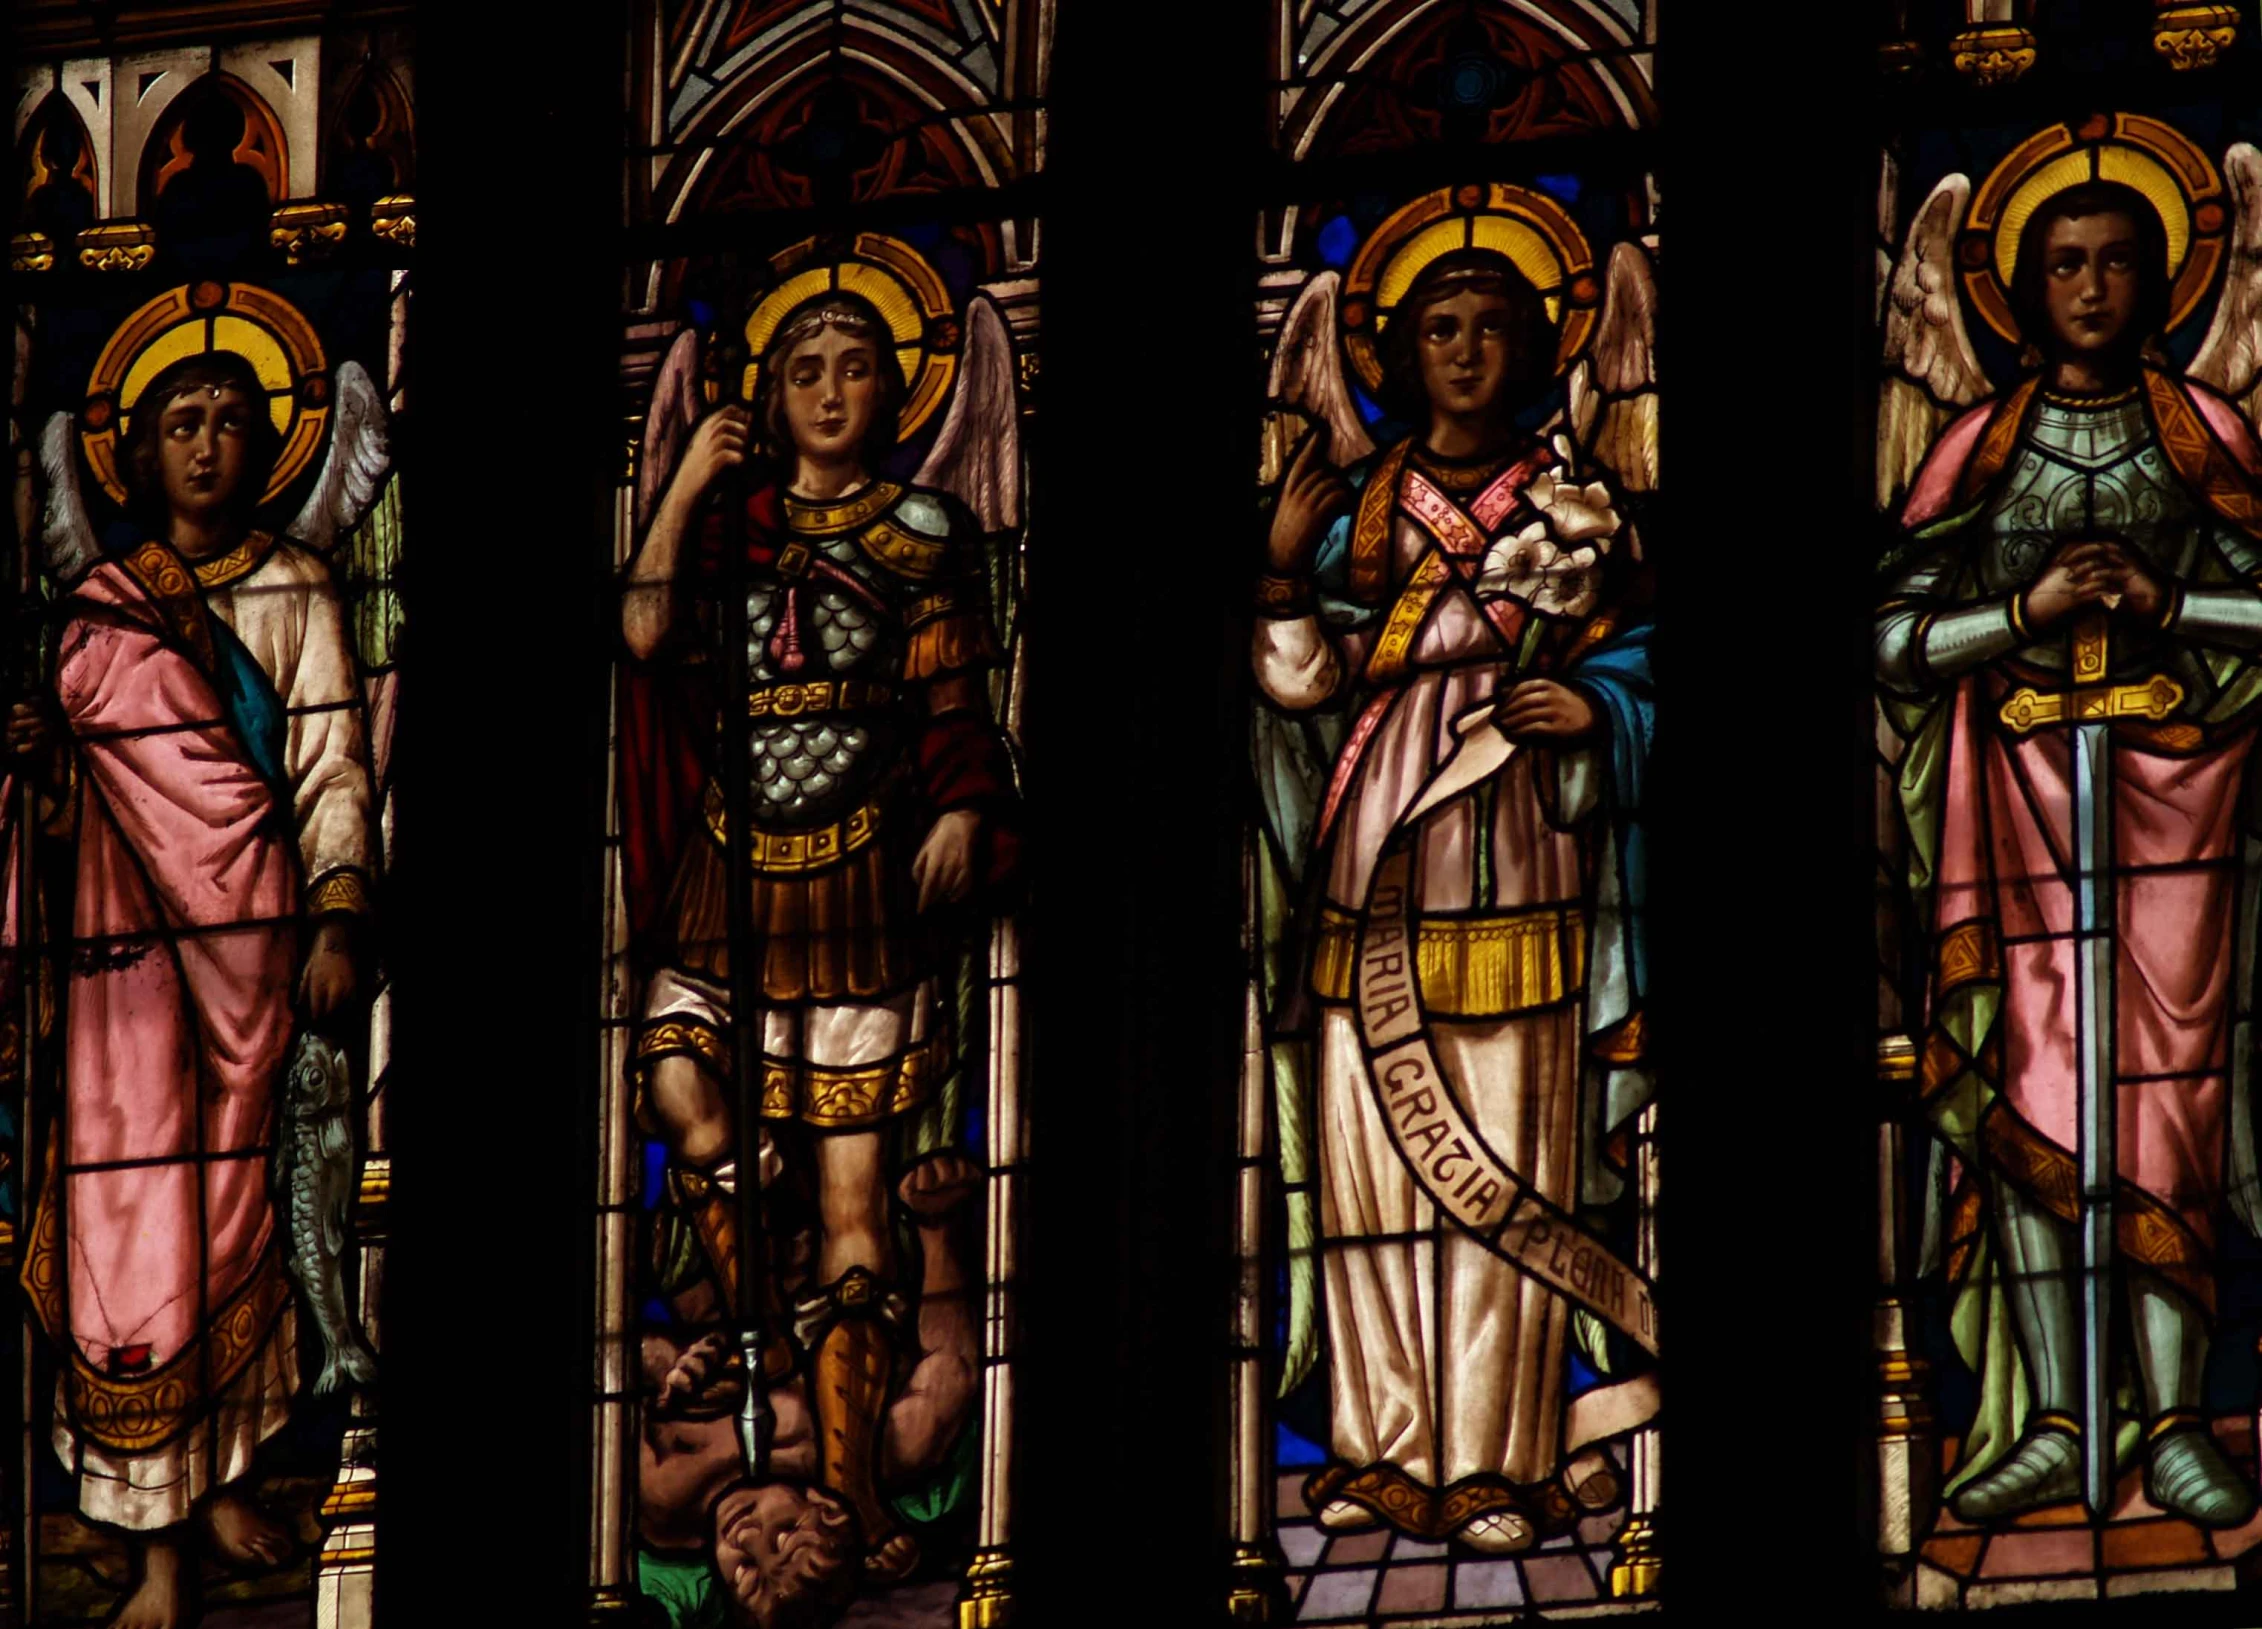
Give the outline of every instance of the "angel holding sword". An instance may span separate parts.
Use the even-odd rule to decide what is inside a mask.
[[[1272,395],[1312,425],[1287,461],[1268,529],[1253,652],[1268,836],[1313,896],[1304,943],[1275,992],[1273,1033],[1300,1034],[1316,1067],[1316,1104],[1282,1111],[1316,1127],[1318,1198],[1315,1258],[1324,1313],[1332,1461],[1305,1488],[1322,1527],[1340,1533],[1379,1525],[1488,1554],[1516,1553],[1617,1500],[1621,1481],[1604,1444],[1655,1414],[1656,1374],[1605,1354],[1614,1345],[1576,1299],[1505,1260],[1449,1214],[1457,1139],[1435,1158],[1399,1136],[1435,1107],[1438,1093],[1394,1099],[1369,1061],[1352,966],[1385,857],[1411,850],[1410,920],[1423,1007],[1449,1094],[1469,1128],[1544,1203],[1591,1218],[1626,1190],[1608,1148],[1647,1103],[1641,785],[1651,732],[1646,571],[1617,493],[1655,485],[1650,262],[1634,243],[1614,254],[1601,352],[1581,359],[1562,436],[1549,440],[1519,427],[1596,325],[1596,289],[1576,227],[1543,196],[1497,185],[1429,196],[1376,229],[1349,274],[1316,276],[1286,319]],[[1337,321],[1356,367],[1412,435],[1376,452],[1345,389]],[[1334,714],[1319,751],[1283,747],[1282,720]],[[1569,1360],[1576,1347],[1607,1380],[1572,1397]],[[1624,459],[1616,487],[1587,458],[1604,445]]]
[[[257,366],[217,348],[178,357],[139,389],[113,465],[127,518],[98,549],[79,490],[72,420],[58,413],[43,435],[45,569],[64,596],[53,703],[15,707],[7,725],[19,768],[39,776],[75,844],[58,1157],[41,1189],[24,1276],[43,1324],[66,1352],[48,1435],[77,1484],[79,1512],[135,1539],[135,1586],[112,1621],[123,1629],[167,1629],[191,1621],[192,1546],[227,1567],[267,1570],[288,1560],[293,1540],[247,1493],[255,1450],[286,1423],[300,1384],[296,1321],[268,1168],[285,1050],[300,1026],[336,1027],[354,1002],[360,978],[356,923],[370,910],[372,825],[359,676],[322,548],[358,519],[388,466],[383,411],[367,373],[349,361],[331,379],[331,452],[302,515],[280,538],[254,525],[284,449]]]
[[[2251,1230],[2260,1220],[2250,1109],[2254,871],[2254,729],[2262,686],[2262,457],[2250,423],[2262,334],[2262,153],[2240,144],[2225,159],[2235,225],[2212,163],[2170,126],[2122,114],[2047,129],[2012,153],[1978,190],[1949,175],[1919,207],[1888,289],[1881,498],[1900,503],[1875,626],[1879,699],[1895,739],[1912,928],[1924,946],[1918,1097],[1943,1159],[1928,1221],[1928,1259],[1945,1250],[1955,1342],[1980,1379],[1979,1406],[1948,1489],[1956,1513],[1977,1523],[2083,1499],[2108,1504],[2118,1467],[2141,1457],[2146,1495],[2161,1508],[2211,1527],[2244,1523],[2256,1497],[2209,1430],[2204,1382],[2217,1299],[2216,1234],[2226,1208]],[[1999,391],[1982,374],[1956,294],[1958,273],[1975,308],[2021,350],[2021,377]],[[2160,339],[2192,314],[2227,258],[2216,318],[2185,377],[2165,365]]]
[[[950,412],[914,482],[880,479],[879,466],[921,400],[932,408],[940,354],[896,329],[933,276],[901,246],[901,268],[849,258],[806,293],[806,270],[753,311],[752,405],[719,405],[693,423],[700,340],[688,331],[662,366],[648,436],[650,522],[627,571],[622,617],[633,682],[624,689],[624,819],[631,919],[654,950],[632,1062],[644,1115],[669,1147],[677,1191],[727,1309],[744,1315],[754,1296],[779,1313],[790,1286],[793,1334],[762,1354],[766,1381],[805,1363],[823,1485],[854,1513],[866,1578],[890,1582],[917,1563],[918,1547],[882,1495],[880,1437],[909,1320],[891,1213],[890,1133],[937,1091],[954,1042],[941,989],[946,945],[969,907],[996,907],[1017,875],[1018,797],[1010,745],[992,713],[987,673],[1000,657],[988,609],[984,539],[1017,517],[1016,389],[1004,319],[984,297],[971,304]],[[750,1112],[778,1132],[776,1155],[814,1167],[816,1258],[792,1287],[771,1271],[742,1284],[735,1215],[737,1125]],[[725,470],[748,467],[744,520],[748,696],[718,700],[707,683],[726,528],[714,502]],[[717,708],[747,709],[753,943],[731,944],[717,749]],[[761,1101],[733,1102],[733,1048],[761,1047]],[[755,958],[759,1011],[730,1011],[730,957]]]

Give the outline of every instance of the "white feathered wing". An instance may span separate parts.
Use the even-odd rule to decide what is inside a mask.
[[[1277,484],[1296,443],[1314,426],[1328,435],[1327,457],[1336,468],[1348,468],[1375,451],[1348,387],[1338,324],[1341,278],[1335,270],[1325,270],[1307,281],[1290,307],[1275,342],[1267,379],[1267,409],[1260,452],[1259,484],[1268,487]]]
[[[318,553],[327,553],[340,536],[351,531],[376,499],[391,465],[387,412],[378,387],[360,362],[344,361],[334,374],[329,448],[320,476],[286,535]]]
[[[1880,510],[1893,510],[1906,492],[1940,432],[1956,413],[1988,395],[1993,390],[1970,343],[1955,278],[1955,239],[1968,207],[1972,187],[1967,176],[1952,174],[1940,180],[1916,212],[1888,285],[1884,308],[1883,379],[1880,389],[1875,496]]]
[[[2240,142],[2227,151],[2222,169],[2235,211],[2229,262],[2211,326],[2188,370],[2188,375],[2232,400],[2251,425],[2262,411],[2262,149]]]

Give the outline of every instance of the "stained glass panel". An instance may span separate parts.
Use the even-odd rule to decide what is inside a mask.
[[[1949,38],[1903,15],[1882,59],[1896,80],[1877,182],[1880,383],[1875,500],[1884,521],[1876,619],[1880,1079],[1893,1110],[1881,1128],[1881,1541],[1899,1604],[1944,1609],[2235,1587],[2258,1536],[2254,1459],[2258,1268],[2250,1090],[2255,854],[2246,752],[2256,644],[2255,240],[2262,120],[2243,90],[2255,45],[2235,8],[2162,7],[2156,16],[1976,8]]]
[[[1267,529],[1253,640],[1252,809],[1245,851],[1249,983],[1241,1108],[1234,1500],[1238,1611],[1318,1623],[1505,1622],[1542,1610],[1640,1610],[1658,1593],[1657,1110],[1647,1011],[1645,771],[1653,733],[1651,545],[1658,474],[1656,185],[1626,143],[1654,120],[1641,16],[1478,5],[1277,8],[1296,69],[1277,100],[1279,145],[1307,163],[1262,221],[1258,319],[1266,366],[1259,477]],[[1518,139],[1608,132],[1618,145],[1534,174],[1516,167]],[[1451,184],[1378,186],[1393,152]]]
[[[24,1416],[7,1473],[12,1622],[169,1621],[198,1600],[208,1621],[365,1626],[371,1617],[393,1006],[385,939],[408,515],[403,491],[416,158],[411,43],[402,26],[341,26],[208,43],[164,19],[134,18],[131,48],[106,46],[82,18],[51,8],[23,19],[15,109],[14,522],[6,866],[0,1234],[30,1311],[8,1334]]]
[[[1008,99],[995,79],[1046,26],[1043,7],[784,7],[748,22],[751,56],[710,30],[688,58],[722,104],[772,112],[811,88],[810,117],[861,120],[827,180],[804,168],[831,133],[655,153],[654,253],[629,264],[620,374],[627,447],[616,513],[621,651],[614,692],[602,1090],[595,1600],[644,1603],[678,1625],[745,1610],[761,1621],[827,1621],[854,1606],[909,1625],[991,1621],[1009,1600],[1018,1233],[1026,1119],[1021,1004],[1019,733],[1026,659],[1027,448],[1039,315],[1035,223],[965,197],[1035,165],[1034,147],[1003,164],[993,144],[1036,129],[1003,113],[922,123],[883,97],[915,35],[924,75],[986,68],[991,89],[952,104],[968,112]],[[800,210],[938,192],[935,215]]]

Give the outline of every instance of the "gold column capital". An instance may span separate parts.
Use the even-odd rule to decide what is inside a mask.
[[[2035,65],[2039,47],[2032,31],[2023,27],[1998,25],[1968,29],[1956,35],[1951,44],[1951,62],[1956,70],[1983,88],[2017,81]]]
[[[968,1593],[958,1605],[958,1629],[1005,1629],[1012,1623],[1011,1558],[1001,1549],[985,1549],[978,1551],[966,1574]]]

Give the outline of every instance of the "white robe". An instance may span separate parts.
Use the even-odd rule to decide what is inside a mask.
[[[1318,1114],[1321,1243],[1332,1400],[1332,1454],[1355,1468],[1388,1465],[1431,1490],[1480,1474],[1527,1485],[1551,1478],[1592,1425],[1567,1420],[1565,1390],[1571,1306],[1441,1218],[1403,1163],[1375,1102],[1352,1007],[1327,1001],[1320,1007]],[[1360,913],[1385,839],[1457,740],[1451,724],[1503,687],[1509,653],[1474,601],[1457,585],[1441,591],[1411,649],[1409,674],[1365,751],[1337,815],[1325,897],[1334,912]],[[1476,799],[1463,796],[1422,819],[1413,876],[1418,912],[1497,914],[1579,901],[1585,891],[1576,823],[1594,810],[1599,768],[1586,750],[1519,751],[1494,778],[1491,895],[1476,898]],[[1577,1206],[1584,1004],[1574,999],[1542,1010],[1485,1019],[1432,1019],[1437,1052],[1476,1130],[1541,1196],[1570,1211]],[[1309,617],[1257,621],[1253,656],[1259,684],[1280,706],[1297,711],[1329,701],[1365,662],[1371,635],[1333,633]],[[1391,581],[1396,590],[1430,546],[1427,535],[1399,516]]]

